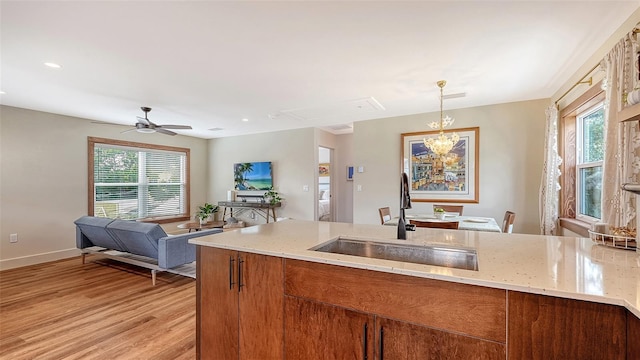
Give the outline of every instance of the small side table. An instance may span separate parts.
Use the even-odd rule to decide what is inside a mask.
[[[202,229],[222,228],[225,224],[224,221],[210,221],[205,224],[202,225],[198,222],[190,222],[178,225],[177,227],[181,229],[188,229],[189,233],[193,230],[198,231]]]

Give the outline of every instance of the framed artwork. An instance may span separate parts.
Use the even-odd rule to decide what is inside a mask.
[[[318,172],[319,177],[326,177],[330,176],[330,164],[328,163],[320,163],[319,166],[319,174]]]
[[[454,146],[450,153],[442,157],[437,156],[428,148],[424,144],[423,139],[437,136],[439,131],[418,132],[401,134],[402,146],[402,170],[408,175],[410,183],[410,192],[411,200],[417,202],[438,202],[479,203],[479,127],[444,130],[445,134],[455,132],[461,137]]]
[[[353,181],[354,167],[352,166],[347,166],[347,181]]]

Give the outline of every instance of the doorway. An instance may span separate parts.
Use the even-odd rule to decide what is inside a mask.
[[[332,163],[333,149],[320,146],[318,148],[318,185],[317,192],[318,206],[317,221],[334,221],[334,215],[332,209],[332,177],[335,178],[334,174],[335,170],[332,167]]]

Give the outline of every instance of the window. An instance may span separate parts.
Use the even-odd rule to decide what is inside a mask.
[[[597,221],[601,216],[601,198],[604,145],[604,107],[605,95],[600,82],[592,86],[561,110],[560,117],[559,151],[562,158],[560,184],[560,226],[584,237],[589,237],[587,230],[591,227],[591,223]]]
[[[93,216],[127,219],[163,219],[172,221],[187,217],[189,206],[189,149],[128,142],[89,137],[89,189],[90,195],[89,213]]]
[[[576,217],[583,220],[594,221],[601,218],[602,169],[603,164],[605,143],[604,132],[604,107],[602,102],[586,111],[578,114],[576,118],[576,151]]]

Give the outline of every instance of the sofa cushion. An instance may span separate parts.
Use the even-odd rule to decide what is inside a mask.
[[[153,223],[145,223],[141,222],[116,219],[107,226],[108,231],[132,253],[157,259],[158,257],[158,239],[167,236],[166,232],[162,229],[160,225]]]
[[[83,216],[74,222],[81,233],[77,239],[77,248],[84,248],[90,246],[97,246],[109,249],[113,249],[121,251],[127,251],[127,249],[110,234],[106,228],[106,227],[115,220],[109,218],[105,218],[88,216]],[[85,241],[82,241],[82,236],[91,243],[90,244]]]

